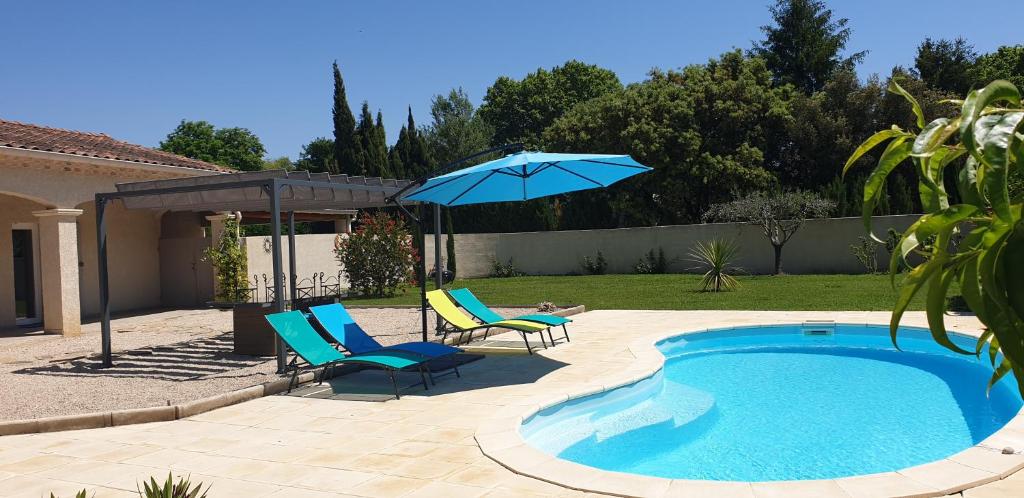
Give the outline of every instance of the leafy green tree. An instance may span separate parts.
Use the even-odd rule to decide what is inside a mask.
[[[204,161],[211,162],[239,170],[248,171],[257,171],[263,168],[263,157],[266,151],[259,139],[250,130],[243,128],[225,128],[217,129],[211,124],[205,121],[183,121],[161,142],[159,148],[165,151]]]
[[[325,137],[319,137],[314,139],[309,143],[303,146],[296,165],[296,169],[314,172],[338,173],[339,171],[337,162],[334,155],[335,152],[334,141]]]
[[[815,0],[778,0],[770,9],[775,24],[761,27],[766,39],[755,44],[751,53],[764,58],[777,84],[790,83],[805,93],[810,94],[821,89],[835,72],[841,70],[850,70],[865,57],[866,52],[857,52],[847,57],[841,55],[851,34],[847,18],[833,19],[832,11],[822,2]]]
[[[493,145],[522,142],[531,147],[539,148],[543,131],[566,112],[577,104],[610,92],[621,90],[622,86],[615,72],[574,60],[548,70],[539,69],[519,81],[505,76],[499,77],[487,91],[478,114],[494,128]]]
[[[763,189],[775,184],[773,159],[765,155],[771,143],[784,133],[789,114],[787,103],[789,89],[772,87],[771,76],[762,59],[745,57],[738,49],[702,65],[688,66],[680,72],[652,72],[650,79],[579,105],[558,120],[545,132],[544,140],[555,149],[569,151],[628,154],[655,170],[605,189],[567,195],[560,206],[563,228],[595,228],[696,222],[711,203],[729,200],[733,192]]]
[[[953,40],[942,39],[934,40],[927,38],[919,45],[915,59],[915,72],[918,77],[931,87],[942,91],[957,94],[964,94],[972,87],[973,79],[973,68],[978,56],[973,47],[963,38],[959,37]]]
[[[1024,45],[1017,45],[1000,47],[994,52],[983,55],[977,59],[973,72],[974,81],[980,86],[997,79],[1007,80],[1018,88],[1024,88]]]
[[[889,90],[908,101],[914,124],[906,129],[896,124],[869,137],[854,152],[843,167],[846,172],[863,153],[885,144],[876,166],[864,184],[864,204],[862,214],[867,232],[878,242],[882,240],[872,233],[871,218],[885,183],[896,167],[909,159],[917,176],[924,215],[904,232],[891,256],[890,267],[894,285],[902,264],[912,268],[901,283],[889,326],[895,344],[902,316],[914,298],[924,290],[929,328],[935,341],[954,352],[987,357],[994,369],[989,387],[1010,372],[1017,378],[1018,388],[1024,394],[1024,275],[1024,222],[1021,209],[1024,195],[1011,190],[1009,179],[1024,166],[1024,137],[1020,132],[1024,119],[1021,91],[1008,81],[997,80],[981,89],[969,93],[957,112],[927,122],[925,110],[913,95],[894,81]],[[950,341],[944,321],[948,295],[955,282],[964,300],[985,328],[975,347],[966,350]],[[961,201],[953,201],[944,181],[946,169],[954,169]],[[912,266],[907,256],[922,253],[926,256]]]
[[[351,288],[367,296],[380,297],[389,297],[394,295],[402,284],[414,281],[415,266],[417,255],[410,232],[401,218],[392,218],[382,210],[374,214],[364,213],[360,219],[359,227],[347,237],[338,236],[335,241],[335,253],[349,281]]]
[[[355,133],[355,119],[348,104],[344,83],[336,60],[333,65],[334,88],[332,113],[334,128],[334,157],[337,162],[338,172],[351,175],[361,175],[359,162],[357,161],[358,151]]]
[[[476,114],[474,107],[468,96],[462,89],[458,88],[450,91],[447,96],[437,95],[432,99],[431,110],[432,122],[424,131],[425,138],[430,148],[432,157],[440,166],[488,148],[494,130]]]
[[[262,168],[264,170],[295,170],[295,165],[286,155],[275,159],[264,160]]]

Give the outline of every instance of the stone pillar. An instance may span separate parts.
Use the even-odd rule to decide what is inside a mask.
[[[210,232],[211,238],[210,243],[210,247],[217,247],[224,232],[224,227],[226,220],[234,218],[241,220],[241,213],[221,212],[215,215],[205,216],[210,223]],[[220,290],[215,268],[213,274],[213,294],[215,301],[220,294]]]
[[[40,248],[39,246],[44,332],[49,333],[67,335],[75,335],[81,333],[81,312],[79,288],[79,262],[76,218],[84,212],[79,209],[56,208],[32,212],[38,219]]]

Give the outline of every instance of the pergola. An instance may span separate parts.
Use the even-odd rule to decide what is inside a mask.
[[[271,226],[272,256],[274,279],[274,305],[277,313],[285,310],[281,240],[282,222],[288,223],[289,262],[290,274],[295,274],[295,221],[297,212],[301,218],[315,219],[319,215],[337,214],[341,211],[393,205],[391,199],[412,182],[405,180],[273,170],[118,184],[116,192],[96,194],[99,288],[101,311],[102,367],[112,367],[110,310],[105,209],[109,202],[119,200],[128,209],[142,209],[162,211],[225,212],[249,212],[266,213],[265,218]],[[279,370],[283,371],[286,361],[286,349],[278,337],[277,358]],[[425,269],[422,257],[419,272],[422,295],[425,290]],[[295,295],[295,279],[290,279],[291,288],[290,297]],[[426,330],[426,310],[422,311],[424,334]]]

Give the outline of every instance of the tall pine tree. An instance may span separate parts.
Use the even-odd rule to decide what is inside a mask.
[[[348,104],[343,80],[336,60],[333,64],[334,90],[332,116],[333,116],[335,157],[338,170],[333,172],[353,175],[361,174],[358,171],[357,152],[355,140],[355,119]]]
[[[767,37],[753,47],[752,53],[764,59],[773,75],[776,84],[790,83],[808,95],[822,89],[834,72],[841,70],[850,70],[865,57],[866,52],[857,52],[844,59],[841,55],[852,32],[847,26],[848,18],[832,19],[832,12],[823,2],[816,0],[778,0],[770,10],[775,24],[760,27]]]
[[[372,154],[375,171],[374,175],[384,178],[391,178],[395,177],[390,170],[388,162],[388,149],[386,141],[386,134],[383,123],[382,112],[378,110],[374,127],[374,131],[372,147],[373,151]]]

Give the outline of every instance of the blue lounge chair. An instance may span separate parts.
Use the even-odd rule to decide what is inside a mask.
[[[483,303],[467,288],[450,290],[448,293],[457,304],[476,318],[485,323],[491,323],[506,320]],[[506,319],[540,323],[551,327],[562,326],[565,340],[570,343],[566,325],[573,320],[563,317],[546,314],[526,314]],[[549,328],[548,332],[552,345],[556,344]]]
[[[315,368],[324,367],[319,377],[319,383],[323,382],[328,369],[340,364],[353,364],[370,366],[383,369],[387,372],[394,388],[396,398],[400,398],[400,392],[395,375],[395,371],[416,369],[420,371],[421,383],[425,389],[429,389],[425,365],[428,359],[403,351],[382,351],[361,355],[346,356],[334,348],[317,333],[299,310],[267,315],[266,319],[278,335],[296,355],[288,364],[285,371],[293,371],[288,390],[290,392],[297,379],[300,359]]]
[[[445,358],[464,351],[462,349],[442,344],[427,342],[409,342],[385,347],[365,332],[351,316],[341,302],[327,305],[315,306],[309,308],[310,313],[323,329],[348,352],[356,355],[367,354],[382,351],[401,351],[414,354],[429,359]],[[453,360],[451,367],[456,375],[460,375],[457,366],[457,362]]]

